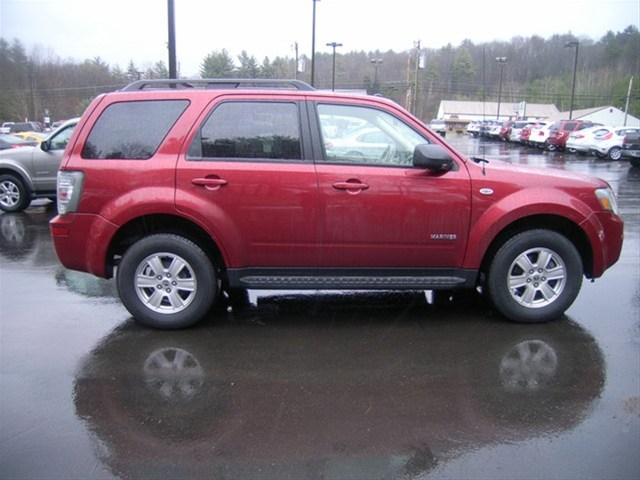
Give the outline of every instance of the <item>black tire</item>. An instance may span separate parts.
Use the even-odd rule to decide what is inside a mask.
[[[123,304],[139,324],[160,329],[176,329],[191,326],[203,318],[211,307],[217,295],[218,284],[214,267],[211,261],[201,248],[191,241],[181,236],[170,234],[156,234],[144,238],[132,245],[124,254],[118,268],[116,280],[119,294]],[[154,310],[150,300],[156,293],[154,287],[137,288],[135,282],[136,277],[140,270],[147,275],[154,272],[149,278],[155,283],[156,272],[146,260],[157,254],[158,259],[162,258],[163,272],[158,282],[161,299],[160,304],[154,308],[162,311]],[[165,262],[177,257],[187,263],[171,277],[168,266]],[[179,282],[188,282],[195,279],[193,290],[179,289]],[[187,305],[174,307],[172,297],[180,296],[179,302],[183,302]],[[142,300],[148,295],[147,301]],[[172,295],[165,295],[165,291]]]
[[[547,144],[547,150],[551,152],[552,152],[557,150],[556,146],[552,144]]]
[[[527,323],[547,322],[559,318],[574,301],[581,287],[583,275],[583,267],[581,258],[575,246],[565,237],[557,232],[541,229],[537,229],[519,233],[504,243],[497,251],[491,263],[488,274],[487,286],[489,297],[499,312],[512,321]],[[533,268],[526,273],[516,263],[516,259],[522,259],[525,253]],[[544,275],[554,275],[553,270],[557,271],[563,262],[564,280],[548,279]],[[544,265],[537,265],[543,259],[537,255],[541,252],[553,254]],[[511,289],[508,283],[511,274],[514,280],[523,282],[522,286]],[[550,300],[544,296],[542,289],[553,293]],[[527,297],[533,290],[534,294],[529,302]]]
[[[29,191],[25,185],[22,179],[15,175],[11,174],[0,175],[0,210],[7,212],[18,212],[22,211],[28,207],[31,201],[31,196]]]
[[[609,150],[608,154],[608,158],[613,161],[617,161],[621,159],[622,155],[622,151],[620,147],[613,147]]]

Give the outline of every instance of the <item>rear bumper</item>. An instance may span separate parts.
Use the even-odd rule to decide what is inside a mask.
[[[90,273],[103,278],[109,278],[112,272],[107,269],[106,259],[108,246],[118,227],[101,216],[92,214],[68,214],[55,216],[50,222],[50,227],[55,250],[62,264],[67,268]]]

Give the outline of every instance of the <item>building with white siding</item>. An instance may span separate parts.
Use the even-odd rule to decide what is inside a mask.
[[[575,110],[573,112],[572,119],[578,119],[615,127],[625,126],[625,116],[624,111],[612,106],[603,106],[594,108]],[[626,126],[636,127],[640,127],[640,119],[631,115],[627,115]],[[557,120],[569,119],[569,111],[565,112],[560,112],[550,119]]]
[[[498,103],[496,102],[441,100],[438,111],[437,118],[451,121],[451,123],[466,123],[486,119],[488,120],[497,118]],[[554,104],[541,104],[521,102],[519,103],[501,102],[499,120],[530,119],[547,119],[551,117],[555,117],[559,112],[557,108]]]

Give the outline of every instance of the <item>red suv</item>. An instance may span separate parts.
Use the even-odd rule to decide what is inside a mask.
[[[623,227],[613,192],[605,181],[564,172],[516,167],[504,162],[467,159],[398,105],[384,98],[320,92],[299,81],[215,80],[137,81],[120,91],[98,96],[86,110],[65,151],[58,178],[58,215],[50,223],[57,254],[66,267],[108,278],[115,275],[121,300],[138,322],[163,329],[189,326],[205,316],[224,290],[265,289],[437,289],[480,288],[503,315],[515,321],[536,322],[558,318],[577,297],[583,277],[597,278],[620,257]]]
[[[548,150],[553,151],[557,150],[564,151],[570,132],[577,131],[587,128],[598,125],[598,124],[589,121],[575,120],[561,120],[551,126],[549,136],[546,142],[546,146]]]

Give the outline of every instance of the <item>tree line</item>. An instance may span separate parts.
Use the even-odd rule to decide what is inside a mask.
[[[575,109],[611,105],[624,108],[629,78],[635,76],[629,112],[640,117],[640,33],[635,25],[619,32],[609,32],[600,39],[576,38],[570,34],[558,34],[546,39],[538,36],[513,38],[509,41],[496,41],[476,44],[467,39],[457,46],[447,45],[438,49],[414,47],[405,51],[354,51],[336,54],[336,88],[366,90],[370,93],[380,93],[404,105],[410,100],[416,114],[427,121],[435,115],[441,100],[497,100],[500,68],[503,68],[502,102],[554,103],[561,111],[569,109],[575,47],[567,48],[567,42],[579,40]],[[29,53],[19,40],[10,41],[0,38],[0,120],[42,119],[47,111],[54,120],[79,115],[95,95],[120,88],[133,80],[144,78],[167,78],[168,72],[164,62],[160,61],[140,67],[132,60],[125,69],[107,63],[98,57],[81,61],[62,59],[52,54],[44,55],[37,48]],[[290,56],[264,57],[261,61],[244,50],[234,59],[224,47],[212,51],[203,58],[199,73],[204,78],[297,78],[310,82],[310,58],[303,54],[298,61]],[[317,88],[330,88],[332,76],[332,54],[317,52],[315,62],[315,83]],[[508,61],[500,67],[495,57],[506,57]]]

